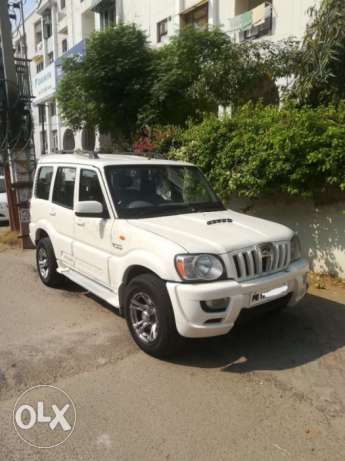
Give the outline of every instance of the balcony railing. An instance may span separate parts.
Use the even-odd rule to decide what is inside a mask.
[[[230,34],[237,36],[240,42],[257,38],[270,33],[272,30],[272,4],[268,2],[264,2],[256,7],[232,18],[229,21],[229,30]]]

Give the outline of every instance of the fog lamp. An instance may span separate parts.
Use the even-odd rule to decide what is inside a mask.
[[[229,304],[230,300],[230,298],[223,298],[219,299],[203,301],[201,302],[201,306],[204,311],[210,313],[222,312],[226,310]]]

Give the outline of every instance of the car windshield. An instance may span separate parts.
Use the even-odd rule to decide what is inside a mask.
[[[0,177],[0,193],[5,193],[6,191],[5,185],[5,181],[3,177]]]
[[[185,213],[193,213],[203,211],[213,211],[224,210],[224,206],[211,188],[198,167],[178,165],[128,165],[126,166],[109,166],[105,168],[108,185],[118,214],[120,218],[131,219],[150,217],[155,217]]]

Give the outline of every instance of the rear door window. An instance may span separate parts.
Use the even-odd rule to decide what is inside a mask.
[[[56,175],[53,194],[53,202],[58,205],[71,209],[75,208],[74,207],[74,195],[76,175],[76,169],[68,167],[59,167]]]
[[[35,194],[36,198],[37,198],[45,200],[49,200],[50,189],[53,175],[53,167],[48,166],[46,167],[41,167],[39,170],[37,178],[36,188],[36,192]]]

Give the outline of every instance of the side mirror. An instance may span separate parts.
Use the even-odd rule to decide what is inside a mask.
[[[76,209],[75,214],[77,217],[90,218],[103,218],[104,216],[104,211],[103,206],[100,202],[94,201],[85,201],[83,202],[78,202],[76,205]]]

